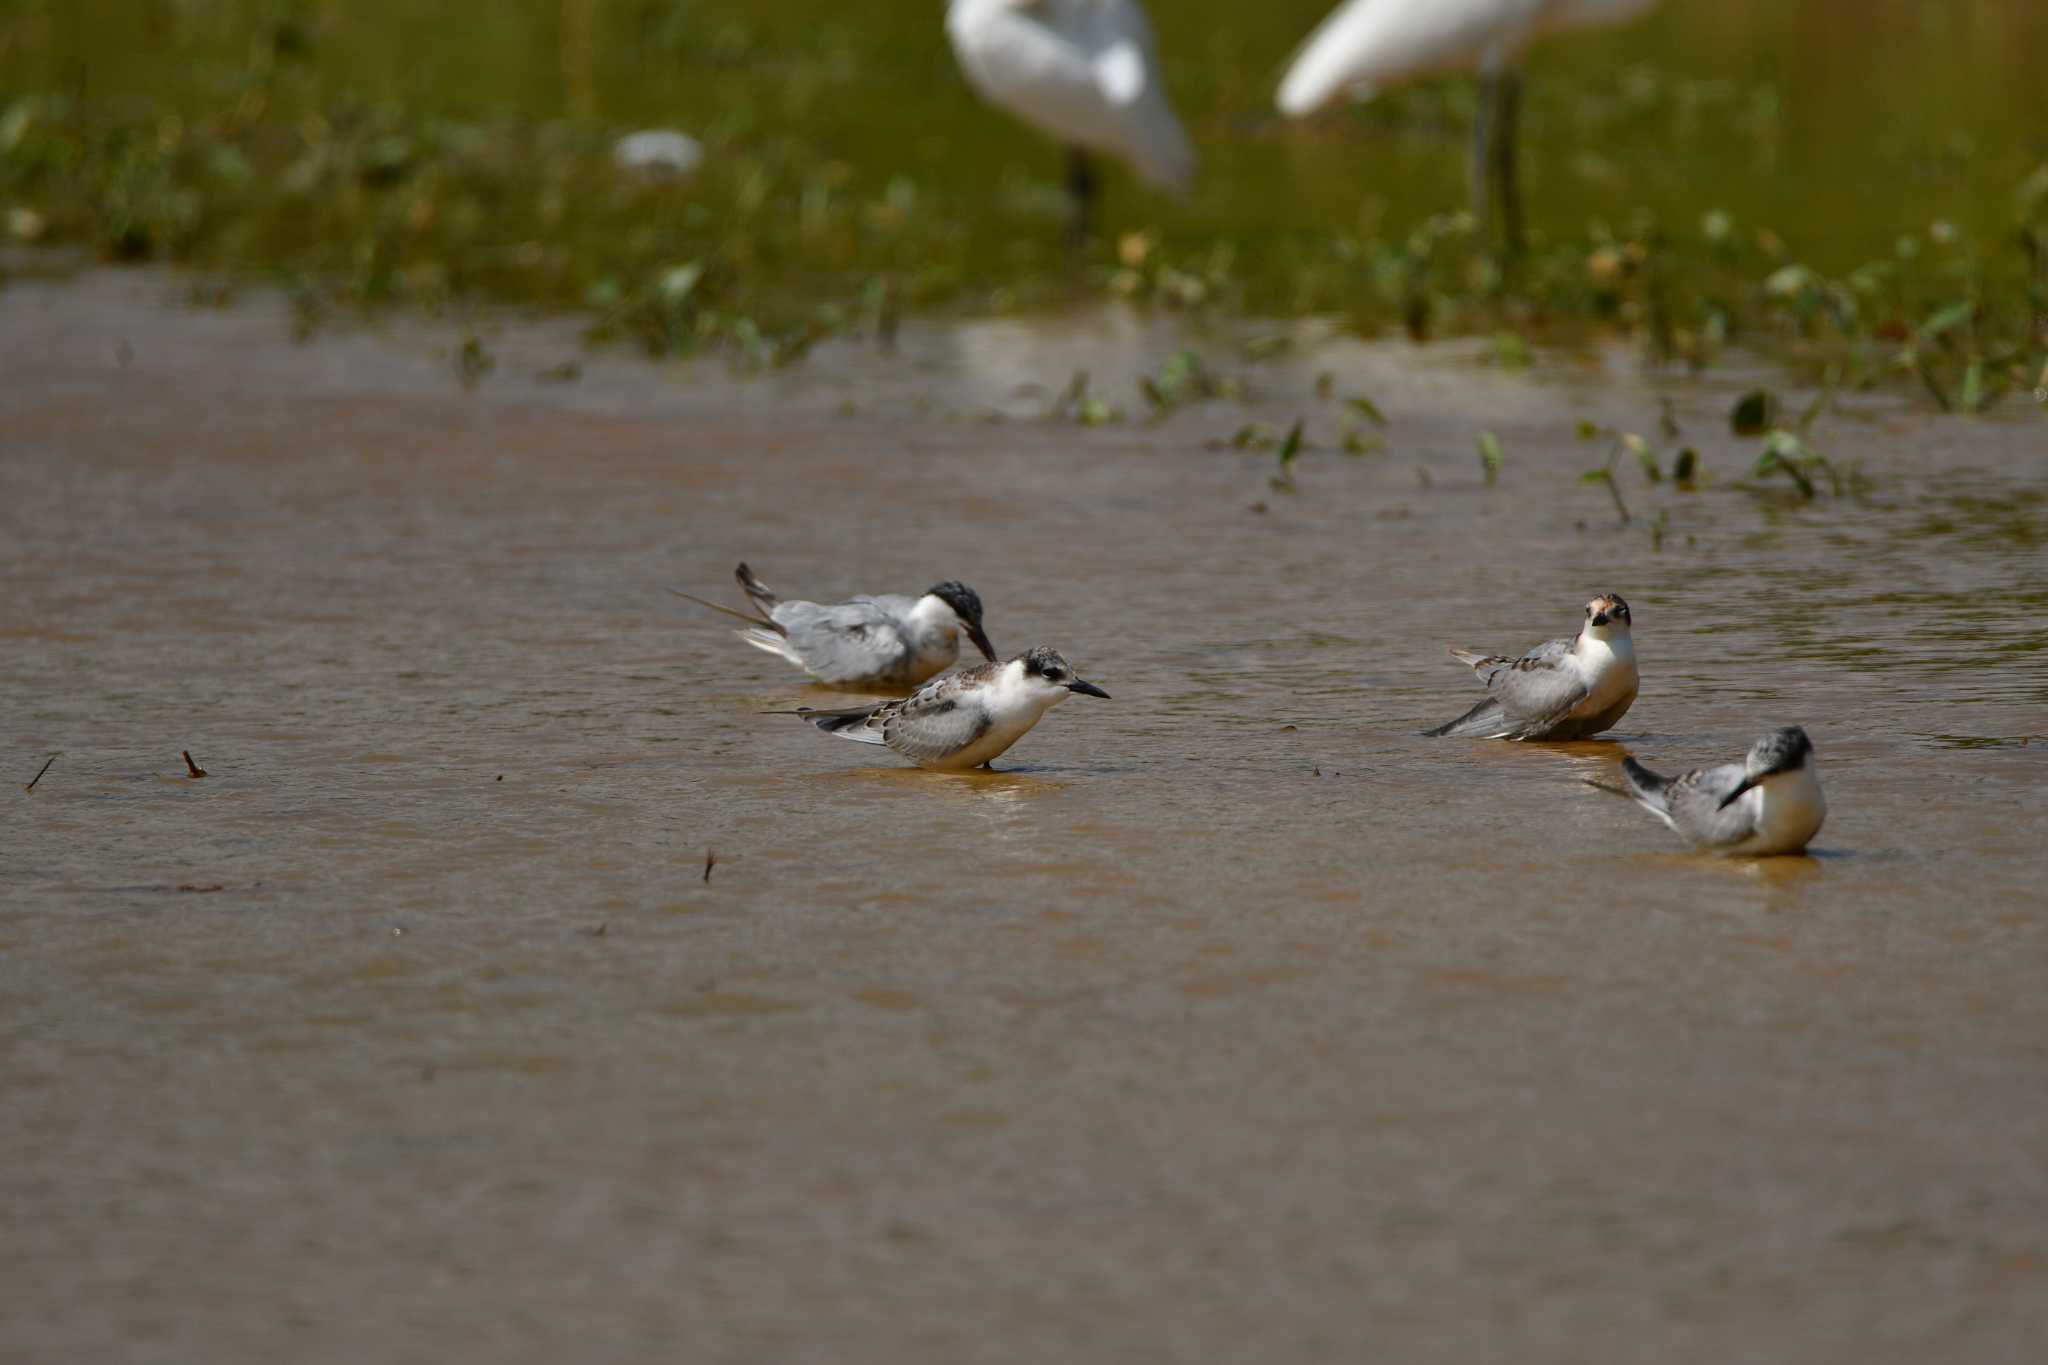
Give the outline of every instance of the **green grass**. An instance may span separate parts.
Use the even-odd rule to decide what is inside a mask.
[[[1532,54],[1524,131],[1533,249],[1511,267],[1478,242],[1462,206],[1469,82],[1433,81],[1300,125],[1271,113],[1273,79],[1325,0],[1155,0],[1168,84],[1204,158],[1198,190],[1179,203],[1112,176],[1102,236],[1077,264],[1061,246],[1059,159],[1042,139],[976,102],[954,70],[935,0],[871,0],[854,12],[826,0],[579,0],[468,6],[401,0],[0,0],[0,227],[21,240],[85,243],[103,255],[283,279],[304,301],[309,326],[331,305],[442,307],[459,296],[591,311],[603,331],[664,352],[717,348],[746,364],[782,364],[831,331],[886,331],[899,310],[1019,311],[1104,295],[1244,316],[1338,315],[1362,332],[1490,333],[1502,358],[1527,354],[1525,341],[1625,332],[1674,362],[1703,365],[1734,341],[1837,367],[1845,383],[1909,382],[1941,408],[1978,409],[2039,384],[2048,350],[2048,153],[2029,124],[2048,18],[2032,0],[1747,0],[1666,7],[1642,24],[1546,42]],[[705,166],[686,181],[650,185],[613,169],[612,139],[645,126],[680,126],[706,143]]]

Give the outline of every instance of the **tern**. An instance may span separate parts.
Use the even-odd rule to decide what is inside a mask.
[[[1629,607],[1618,595],[1608,594],[1593,598],[1585,608],[1585,622],[1576,638],[1551,640],[1517,659],[1453,648],[1449,653],[1472,668],[1491,694],[1458,719],[1428,731],[1425,735],[1520,740],[1568,740],[1585,738],[1613,727],[1628,710],[1639,690]]]
[[[737,611],[673,589],[679,597],[747,622],[750,628],[734,632],[746,643],[788,660],[822,683],[841,688],[893,689],[916,686],[957,661],[962,632],[992,662],[998,657],[984,630],[982,602],[975,592],[957,581],[941,582],[919,597],[901,595],[857,596],[845,603],[826,605],[778,597],[742,562],[735,571],[735,578],[760,615]]]
[[[1308,115],[1347,89],[1362,99],[1399,80],[1452,69],[1477,68],[1482,78],[1481,98],[1473,129],[1471,191],[1482,235],[1490,229],[1490,214],[1497,205],[1508,250],[1520,248],[1521,212],[1516,184],[1515,126],[1519,96],[1518,55],[1532,40],[1555,29],[1620,23],[1650,8],[1657,0],[1350,0],[1330,14],[1303,45],[1281,82],[1277,96],[1278,109],[1292,118]]]
[[[1743,761],[1694,770],[1673,778],[1662,777],[1628,756],[1622,762],[1630,796],[1700,850],[1736,855],[1766,856],[1801,852],[1819,830],[1827,813],[1812,745],[1802,727],[1778,728],[1754,742]]]
[[[978,665],[934,680],[907,697],[874,705],[835,710],[801,708],[792,712],[830,734],[861,743],[882,745],[926,769],[957,770],[988,766],[1032,728],[1051,707],[1075,694],[1107,699],[1108,692],[1079,678],[1059,652],[1040,645],[1006,662]]]
[[[1072,204],[1071,237],[1077,246],[1086,241],[1096,188],[1089,152],[1100,151],[1123,159],[1140,177],[1176,193],[1184,192],[1193,179],[1197,158],[1160,82],[1154,35],[1138,0],[951,0],[946,17],[947,32],[965,79],[983,99],[1064,142],[1068,148],[1068,190]]]

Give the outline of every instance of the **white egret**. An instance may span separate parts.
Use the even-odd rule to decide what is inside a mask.
[[[1490,231],[1493,206],[1497,204],[1508,248],[1520,247],[1521,213],[1516,184],[1514,141],[1520,81],[1514,65],[1522,50],[1537,37],[1558,29],[1619,23],[1650,8],[1658,0],[1349,0],[1326,18],[1302,47],[1279,86],[1277,104],[1287,116],[1304,117],[1347,90],[1362,98],[1401,80],[1450,70],[1477,69],[1481,79],[1481,96],[1473,130],[1471,191],[1482,231]]]
[[[1160,78],[1154,36],[1138,0],[950,0],[945,23],[964,77],[982,98],[1066,143],[1069,156],[1068,189],[1073,202],[1072,230],[1077,243],[1087,236],[1096,184],[1088,152],[1116,155],[1147,181],[1179,193],[1190,185],[1196,166],[1195,153],[1169,102]]]

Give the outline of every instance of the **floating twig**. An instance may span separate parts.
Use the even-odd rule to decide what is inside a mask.
[[[715,851],[707,851],[702,877],[702,881],[707,884],[711,877],[712,870],[716,863],[716,856]]]
[[[188,778],[199,779],[207,776],[207,772],[196,765],[189,751],[180,751],[188,770]]]
[[[58,754],[53,752],[31,780],[24,788],[25,792],[32,792],[34,788],[53,763]]]

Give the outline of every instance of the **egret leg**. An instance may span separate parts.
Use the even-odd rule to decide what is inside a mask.
[[[1521,85],[1519,73],[1511,69],[1500,73],[1494,81],[1497,106],[1494,117],[1494,171],[1505,254],[1511,258],[1519,255],[1523,247],[1523,224],[1517,172],[1518,120]]]
[[[1097,192],[1097,185],[1092,164],[1086,152],[1078,146],[1068,148],[1068,170],[1067,185],[1072,211],[1069,227],[1069,244],[1077,250],[1085,246],[1092,230],[1093,207]]]
[[[1471,204],[1480,240],[1491,241],[1491,218],[1494,165],[1493,141],[1499,76],[1491,71],[1483,71],[1480,77],[1472,131],[1470,162],[1468,170]]]

